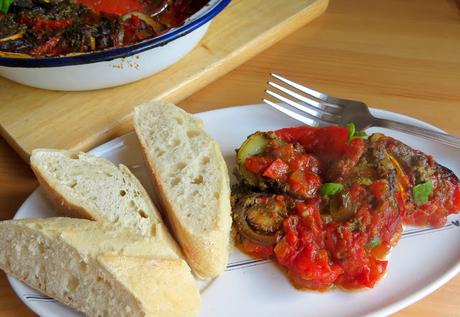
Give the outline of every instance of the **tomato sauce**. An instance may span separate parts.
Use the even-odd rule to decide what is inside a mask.
[[[458,212],[460,208],[460,192],[457,179],[450,171],[434,162],[431,157],[410,148],[396,140],[380,135],[371,136],[368,140],[350,137],[348,129],[339,127],[297,127],[283,129],[273,132],[277,137],[267,134],[268,144],[262,152],[246,157],[243,163],[244,169],[257,176],[258,182],[252,182],[252,191],[261,191],[261,195],[268,195],[269,190],[286,198],[288,209],[279,229],[276,243],[269,245],[265,242],[258,243],[257,238],[246,231],[238,236],[238,246],[249,255],[260,259],[273,258],[285,269],[290,280],[296,287],[323,291],[335,286],[347,289],[372,288],[385,274],[388,264],[386,256],[401,236],[403,223],[438,226],[445,224],[447,215]],[[427,202],[420,203],[410,191],[426,177],[435,184]],[[257,206],[257,196],[251,195],[251,205],[261,219],[264,207]],[[406,158],[418,154],[422,163],[414,167],[407,164]],[[250,223],[249,227],[260,230],[264,221],[258,219],[259,223]],[[238,215],[239,224],[243,216]]]

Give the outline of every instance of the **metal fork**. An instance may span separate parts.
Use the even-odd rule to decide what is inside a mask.
[[[348,123],[354,123],[357,130],[363,130],[370,127],[379,127],[393,129],[412,134],[445,144],[460,149],[460,138],[450,135],[419,127],[391,120],[379,118],[371,115],[368,107],[365,103],[358,101],[336,98],[301,85],[276,74],[271,74],[272,76],[288,86],[288,88],[269,80],[268,85],[285,94],[291,98],[287,97],[271,90],[266,90],[267,93],[282,102],[282,104],[275,103],[267,99],[263,99],[264,102],[293,118],[306,124],[310,124],[314,121],[323,124],[344,126]],[[290,107],[297,108],[300,112],[294,110]]]

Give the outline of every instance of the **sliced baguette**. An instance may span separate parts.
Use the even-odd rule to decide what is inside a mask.
[[[89,316],[100,317],[131,316],[157,316],[162,317],[195,316],[199,310],[200,299],[196,284],[187,264],[172,251],[164,240],[146,237],[123,228],[115,228],[104,223],[80,219],[64,218],[11,220],[0,222],[0,268],[30,286],[60,301]]]
[[[207,278],[217,277],[225,268],[228,260],[230,230],[231,226],[230,205],[230,191],[227,167],[217,143],[203,130],[202,122],[174,105],[163,102],[152,102],[136,107],[134,111],[134,126],[151,172],[154,185],[158,191],[159,197],[167,217],[172,226],[174,233],[186,256],[189,264],[196,275]]]
[[[37,149],[32,151],[31,160],[31,166],[44,190],[62,213],[68,216],[106,222],[114,225],[129,228],[145,236],[163,237],[177,253],[182,253],[162,222],[161,216],[153,204],[147,192],[135,176],[131,173],[127,167],[121,164],[117,167],[109,160],[83,153],[73,153],[63,150]]]

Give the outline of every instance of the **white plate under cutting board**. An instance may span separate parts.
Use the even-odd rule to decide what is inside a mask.
[[[460,217],[456,215],[450,217],[446,226],[437,229],[427,228],[406,228],[400,242],[393,250],[389,263],[387,276],[372,289],[355,292],[348,292],[337,290],[321,293],[296,290],[271,261],[259,261],[251,259],[236,250],[231,254],[227,270],[207,287],[202,289],[202,307],[199,317],[226,317],[243,316],[260,317],[353,316],[384,316],[406,307],[437,289],[460,272]],[[204,122],[206,131],[212,135],[219,143],[231,172],[234,167],[235,149],[239,147],[247,136],[258,130],[265,131],[299,125],[298,122],[264,105],[255,105],[221,109],[197,114]],[[136,136],[132,133],[115,139],[94,149],[91,153],[128,166],[150,192],[152,191]],[[12,287],[24,303],[42,317],[74,317],[82,315],[26,286],[13,278],[8,277]],[[435,160],[460,176],[460,152],[451,148],[391,130],[378,129],[380,131],[434,156]],[[27,199],[18,211],[15,218],[48,217],[57,215],[39,188]],[[372,113],[380,117],[391,119],[435,129],[430,125],[412,118],[394,113],[373,109]],[[369,129],[370,134],[377,129]]]

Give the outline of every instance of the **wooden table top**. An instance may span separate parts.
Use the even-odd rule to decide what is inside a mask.
[[[454,118],[460,118],[460,40],[460,7],[455,0],[389,0],[385,1],[363,0],[332,0],[329,8],[323,16],[190,97],[179,103],[186,111],[195,112],[240,104],[259,103],[270,72],[277,72],[331,94],[364,101],[373,106],[409,115],[431,123],[453,134],[460,135],[460,126]],[[24,200],[38,185],[29,168],[5,142],[0,139],[0,220],[10,219]],[[393,315],[399,317],[460,316],[460,274],[430,296]],[[0,272],[0,316],[35,316],[22,303],[9,286],[4,274]]]

